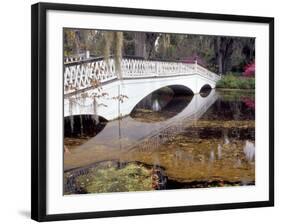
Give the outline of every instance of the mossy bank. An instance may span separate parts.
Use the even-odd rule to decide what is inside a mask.
[[[255,78],[251,77],[247,77],[234,75],[230,74],[231,75],[226,75],[222,77],[222,79],[217,82],[216,87],[216,88],[233,89],[255,89]]]

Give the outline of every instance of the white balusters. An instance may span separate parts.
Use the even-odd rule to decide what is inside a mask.
[[[121,62],[122,78],[150,77],[161,76],[184,75],[198,74],[213,80],[216,81],[221,78],[219,76],[196,63],[192,64],[188,64],[180,62],[172,62],[154,61],[124,58]],[[102,59],[95,61],[87,61],[72,65],[69,61],[65,64],[64,73],[64,89],[65,93],[69,93],[92,86],[92,80],[96,79],[103,83],[117,78],[114,59],[111,58],[106,61]]]

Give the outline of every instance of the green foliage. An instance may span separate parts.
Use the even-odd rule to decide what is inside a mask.
[[[93,168],[89,174],[79,176],[78,181],[81,187],[82,187],[89,193],[115,192],[140,191],[144,191],[153,190],[151,174],[150,170],[143,166],[134,163],[130,163],[123,168],[117,168],[113,166],[109,167],[105,167]]]
[[[183,60],[190,57],[198,57],[207,68],[216,73],[225,74],[228,72],[237,72],[241,73],[246,64],[254,61],[255,57],[255,39],[251,38],[216,36],[211,36],[187,34],[172,34],[144,32],[127,32],[106,31],[82,29],[76,29],[66,28],[64,31],[64,57],[73,56],[89,51],[92,56],[103,57],[107,58],[110,55],[115,55],[118,60],[121,55],[142,57],[146,59]]]
[[[237,75],[231,74],[230,74],[223,76],[222,79],[217,82],[216,87],[217,88],[221,88],[238,89],[254,89],[255,87],[255,80],[254,78],[250,78],[242,77]]]

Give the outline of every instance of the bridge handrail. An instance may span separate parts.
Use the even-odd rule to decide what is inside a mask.
[[[87,58],[83,56],[78,56],[74,57],[65,57],[64,60],[64,67],[70,66],[92,62],[96,61],[105,60],[106,58],[102,56],[92,56],[88,58]],[[195,63],[195,60],[185,61],[187,60],[171,60],[158,58],[150,59],[148,60],[143,57],[137,56],[126,55],[124,56],[123,54],[122,59],[133,59],[140,60],[166,62],[173,62],[182,63],[191,64]],[[110,55],[109,58],[110,59],[114,59],[114,55]],[[203,66],[202,64],[201,66]]]
[[[222,77],[221,76],[216,74],[217,73],[212,72],[209,70],[198,64],[197,65],[197,72],[202,75],[207,75],[205,76],[211,77],[215,80],[217,81],[218,80]]]
[[[136,58],[122,58],[121,63],[121,67],[122,77],[127,79],[136,78],[145,78],[151,77],[184,75],[199,74],[203,76],[212,80],[217,81],[220,77],[195,62],[194,64],[190,64],[182,62],[175,62],[161,61],[147,60]],[[83,60],[83,63],[73,63],[70,65],[64,66],[64,90],[65,94],[90,87],[92,86],[93,80],[97,80],[101,83],[113,80],[118,78],[118,72],[115,68],[115,63],[113,58],[109,58],[108,60],[104,60],[104,58],[91,58],[88,60]]]

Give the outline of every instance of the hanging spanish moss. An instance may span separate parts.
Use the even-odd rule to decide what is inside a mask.
[[[122,79],[122,72],[121,65],[122,59],[123,39],[123,32],[105,32],[104,35],[104,57],[108,65],[111,53],[113,53],[114,54],[115,70],[119,79]]]
[[[114,33],[112,32],[105,32],[104,35],[104,47],[103,51],[105,52],[103,52],[105,60],[108,62],[109,58],[111,54],[111,48],[113,41],[114,37]]]
[[[170,48],[170,35],[168,34],[163,34],[162,38],[163,36],[163,45],[166,50],[169,46]]]
[[[69,118],[70,124],[70,128],[72,133],[74,130],[74,118],[72,114]]]
[[[118,78],[118,79],[122,79],[122,71],[121,67],[122,57],[123,39],[123,32],[115,32],[114,52],[115,66]]]
[[[74,126],[74,119],[72,114],[73,114],[72,110],[73,106],[73,102],[74,103],[72,98],[70,98],[69,101],[69,105],[70,117],[69,118],[71,131],[73,132]]]

